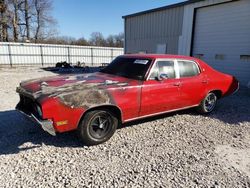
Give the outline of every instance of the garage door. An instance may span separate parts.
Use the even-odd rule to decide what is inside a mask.
[[[242,0],[201,8],[197,9],[196,12],[194,29],[193,44],[192,55],[198,57],[199,57],[216,69],[226,73],[229,73],[237,77],[240,81],[242,85],[246,85],[250,80],[250,0]]]

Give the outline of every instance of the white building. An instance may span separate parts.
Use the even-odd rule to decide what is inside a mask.
[[[171,5],[129,15],[123,17],[125,21],[125,53],[136,53],[140,52],[151,53],[163,53],[189,55],[201,58],[213,67],[223,72],[233,74],[240,80],[241,84],[246,85],[250,78],[250,0],[191,0]]]

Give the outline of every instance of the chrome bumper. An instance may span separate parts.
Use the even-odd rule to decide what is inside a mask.
[[[17,110],[21,113],[27,117],[31,120],[36,122],[41,126],[43,130],[54,136],[56,136],[56,132],[53,126],[53,121],[49,120],[40,120],[36,118],[33,114],[29,115],[20,110]]]
[[[232,93],[234,94],[238,92],[240,88],[240,83],[238,81],[238,84],[237,89]]]

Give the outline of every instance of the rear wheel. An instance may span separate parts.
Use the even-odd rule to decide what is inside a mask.
[[[212,112],[214,109],[217,103],[217,97],[215,93],[211,92],[212,93],[208,93],[206,97],[204,98],[200,104],[197,109],[198,112],[202,114],[206,114]]]
[[[81,140],[87,145],[96,145],[104,142],[111,138],[115,132],[118,125],[118,120],[116,116],[111,112],[107,110],[94,110],[96,111],[91,111],[86,114],[81,122],[78,127],[78,133]]]

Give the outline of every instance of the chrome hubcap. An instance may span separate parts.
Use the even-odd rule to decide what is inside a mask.
[[[212,94],[208,95],[205,101],[205,108],[207,112],[211,112],[214,108],[215,107],[217,98],[215,94],[211,93]]]
[[[112,119],[110,115],[104,112],[97,115],[97,116],[92,119],[90,124],[90,128],[89,130],[92,137],[99,139],[106,137],[109,133],[112,127]]]

